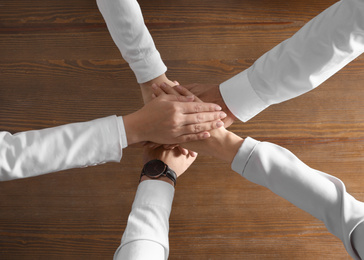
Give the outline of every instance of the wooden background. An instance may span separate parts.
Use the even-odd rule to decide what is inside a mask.
[[[124,115],[142,107],[141,94],[133,74],[112,41],[94,0],[0,0],[0,130],[13,133],[74,122],[85,121],[114,114]],[[327,231],[321,222],[265,189],[247,181],[231,170],[229,166],[212,158],[200,156],[194,165],[179,180],[170,221],[170,259],[350,259],[341,242]],[[28,179],[0,183],[0,259],[111,259],[120,241],[134,197],[142,164],[140,148],[127,148],[120,164],[112,163],[100,166],[65,171]],[[252,65],[258,57],[293,34],[308,21],[336,1],[294,0],[140,0],[145,21],[168,68],[168,76],[183,83],[220,83]],[[311,167],[333,174],[344,181],[349,192],[360,200],[364,200],[364,158],[364,93],[361,89],[364,81],[364,58],[360,57],[315,90],[290,101],[269,108],[245,124],[238,122],[229,129],[240,135],[273,142],[288,148]]]

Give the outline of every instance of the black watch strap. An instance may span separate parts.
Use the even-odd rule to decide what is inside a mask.
[[[157,159],[149,161],[145,164],[141,173],[140,179],[140,181],[143,176],[147,176],[153,179],[157,179],[163,176],[167,177],[173,181],[174,182],[174,186],[176,186],[176,182],[177,176],[175,172],[170,168],[162,161]]]

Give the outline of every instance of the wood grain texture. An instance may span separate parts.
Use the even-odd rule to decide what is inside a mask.
[[[83,0],[52,1],[48,0],[2,0],[0,6],[0,130],[14,133],[93,119],[114,114],[125,115],[142,107],[140,91],[134,76],[111,39],[95,1]],[[170,259],[350,259],[341,242],[329,233],[321,222],[265,189],[243,179],[227,165],[212,158],[200,156],[194,165],[179,180],[170,221]],[[142,164],[140,148],[129,148],[124,151],[122,162],[66,171],[28,179],[0,183],[0,259],[111,259],[120,241],[134,197]],[[317,14],[337,1],[333,0],[314,1],[310,0],[227,0],[223,1],[209,0],[139,0],[145,21],[168,68],[168,76],[183,83],[204,82],[218,84],[252,65],[257,58],[294,33]],[[230,129],[237,134],[279,144],[289,149],[310,166],[338,177],[344,181],[349,192],[360,200],[364,200],[364,112],[362,84],[364,80],[364,58],[361,56],[315,90],[292,100],[270,107],[247,123],[236,123]]]

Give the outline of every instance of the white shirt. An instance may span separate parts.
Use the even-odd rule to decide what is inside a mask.
[[[364,51],[364,0],[343,0],[330,7],[308,23],[292,37],[277,46],[257,60],[251,67],[220,85],[220,90],[226,104],[234,115],[245,122],[269,106],[295,97],[315,88],[358,56]],[[252,181],[265,186],[323,221],[331,232],[340,238],[351,256],[358,258],[351,246],[350,237],[352,230],[363,221],[363,205],[348,194],[343,183],[334,177],[314,170],[305,165],[285,149],[272,144],[258,143],[248,138],[244,142],[235,159],[232,166],[238,173]],[[301,196],[295,196],[290,187],[295,187]],[[104,16],[110,31],[112,20]],[[141,32],[142,23],[138,23],[140,28],[135,30]],[[114,40],[119,47],[115,36]],[[140,20],[141,12],[137,18]],[[313,178],[303,178],[309,176]]]
[[[143,16],[139,5],[136,0],[97,0],[97,4],[100,11],[103,16],[109,31],[115,43],[119,49],[123,57],[129,64],[137,79],[138,83],[143,83],[153,79],[165,73],[167,69],[162,60],[155,46],[152,38],[146,26],[145,27]]]
[[[266,187],[324,222],[329,231],[341,239],[350,255],[358,259],[350,242],[352,232],[358,225],[364,221],[364,204],[356,200],[346,192],[345,186],[339,179],[308,167],[291,153],[284,148],[268,143],[260,143],[248,137],[244,141],[232,163],[232,169],[244,177],[253,182]],[[127,146],[124,125],[121,117],[112,116],[83,123],[72,124],[36,131],[25,132],[12,135],[6,132],[0,132],[0,180],[8,180],[33,176],[76,167],[83,167],[111,161],[120,161],[122,153],[122,148]],[[136,196],[120,246],[115,254],[114,259],[134,259],[150,259],[167,259],[169,252],[168,235],[169,219],[174,193],[174,187],[164,181],[143,181],[139,186]]]
[[[295,97],[314,89],[358,56],[364,52],[364,0],[343,0],[333,5],[310,21],[306,25],[290,38],[278,45],[258,59],[251,67],[221,84],[220,89],[224,101],[232,113],[244,123],[269,106]],[[115,43],[134,72],[140,84],[157,77],[166,72],[166,68],[155,46],[151,36],[145,25],[140,8],[136,0],[97,0],[97,3]]]
[[[360,259],[353,248],[351,241],[351,236],[353,231],[360,223],[364,222],[364,203],[358,201],[347,192],[343,182],[337,178],[309,167],[297,158],[294,154],[282,147],[266,142],[259,142],[251,138],[244,139],[244,141],[232,163],[232,169],[248,180],[255,183],[266,187],[278,195],[322,221],[330,232],[342,240],[347,251],[354,259]],[[364,240],[362,244],[364,247]]]
[[[76,123],[40,130],[22,132],[14,135],[7,132],[0,132],[0,181],[10,180],[35,176],[52,172],[64,170],[72,168],[83,167],[100,164],[107,162],[119,162],[122,156],[122,149],[127,146],[126,136],[123,121],[121,117],[112,116],[82,123]]]
[[[169,220],[174,194],[174,187],[170,184],[163,181],[153,180],[147,180],[140,183],[136,195],[124,234],[122,238],[121,244],[114,256],[114,260],[163,260],[168,259],[169,251],[169,241],[168,237],[169,227]]]
[[[7,132],[0,132],[0,181],[5,181],[35,176],[67,169],[90,166],[112,161],[119,162],[122,156],[122,149],[127,147],[127,139],[122,117],[111,116],[87,122],[70,124],[46,129],[23,132],[13,135]],[[167,182],[155,180],[148,180],[141,183],[138,188],[135,199],[121,243],[115,254],[115,259],[167,259],[169,252],[168,234],[169,228],[169,220],[175,188]]]
[[[290,38],[278,45],[258,59],[252,66],[220,85],[220,91],[227,106],[236,117],[245,122],[269,106],[298,96],[315,88],[361,54],[364,50],[364,0],[343,0],[333,5],[310,21],[306,25]]]
[[[316,87],[364,51],[363,27],[364,23],[364,2],[360,0],[344,0],[334,5],[314,19],[292,37],[261,57],[254,65],[221,85],[220,90],[229,109],[242,121],[246,121],[270,105],[298,96]],[[351,231],[364,220],[364,210],[363,203],[357,201],[346,192],[344,184],[336,178],[309,168],[284,148],[267,143],[259,143],[249,138],[243,143],[232,164],[232,168],[244,177],[258,184],[265,186],[323,221],[331,232],[340,238],[351,256],[357,258],[350,242]],[[122,121],[114,116],[89,122],[69,125],[37,131],[31,131],[12,135],[6,132],[0,133],[0,181],[33,176],[59,170],[103,163],[109,161],[120,161],[123,147],[127,146]],[[121,244],[115,255],[115,259],[145,259],[145,253],[158,259],[166,259],[168,255],[168,221],[175,189],[169,184],[157,181],[145,181],[139,185],[136,197]],[[133,0],[97,0],[98,6],[104,17],[113,39],[134,72],[139,83],[143,83],[164,73],[166,69],[144,24],[138,3]],[[295,195],[298,190],[300,196]]]

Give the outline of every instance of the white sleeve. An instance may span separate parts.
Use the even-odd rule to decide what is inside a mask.
[[[163,181],[153,180],[149,180],[140,182],[128,221],[126,228],[122,238],[121,244],[115,253],[114,260],[163,260],[168,259],[169,251],[169,243],[168,239],[169,225],[169,220],[174,194],[174,189],[172,185]]]
[[[343,241],[346,251],[355,259],[360,259],[352,244],[351,237],[353,231],[360,224],[364,222],[364,204],[356,199],[346,192],[346,188],[342,181],[335,177],[308,167],[293,154],[289,151],[279,146],[265,142],[258,142],[250,137],[244,140],[232,163],[232,169],[250,181],[266,187],[281,197],[286,199],[296,206],[312,215],[318,219],[323,221],[329,231]],[[364,241],[356,241],[362,246],[364,246]]]
[[[0,132],[0,181],[10,180],[35,176],[47,173],[79,167],[83,167],[100,164],[107,162],[114,161],[119,162],[122,156],[122,148],[127,147],[125,131],[122,119],[115,116],[112,116],[87,122],[70,124],[46,129],[23,132],[13,135],[7,132]]]
[[[155,46],[152,38],[144,22],[143,16],[139,5],[136,0],[97,0],[98,7],[107,25],[109,31],[115,43],[119,49],[124,59],[126,60],[136,76],[138,83],[143,83],[153,79],[165,73],[167,69],[163,62],[159,53]]]
[[[309,22],[292,37],[278,45],[258,59],[251,67],[230,79],[220,85],[220,91],[226,104],[232,113],[242,121],[247,121],[269,106],[295,97],[314,89],[358,56],[364,52],[364,0],[342,0],[327,9]]]

